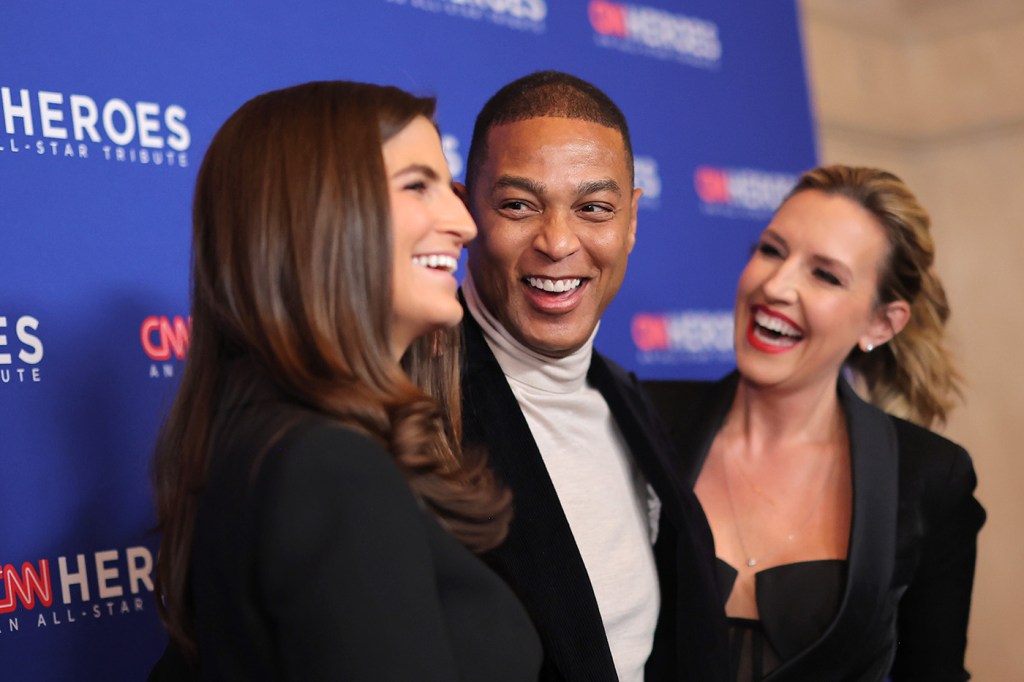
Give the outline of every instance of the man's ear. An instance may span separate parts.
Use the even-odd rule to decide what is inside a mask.
[[[636,241],[636,232],[637,228],[639,200],[643,193],[643,188],[634,188],[631,200],[631,211],[629,231],[627,246],[627,253],[631,253]]]
[[[877,309],[866,333],[859,339],[858,344],[862,351],[867,352],[886,343],[903,330],[910,319],[910,306],[906,301],[898,300],[889,303],[883,304]]]

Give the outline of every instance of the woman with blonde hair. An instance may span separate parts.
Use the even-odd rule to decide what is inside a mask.
[[[161,544],[157,565],[160,611],[173,643],[150,679],[196,676],[201,679],[390,680],[535,680],[540,646],[525,612],[503,582],[472,554],[500,544],[510,518],[510,496],[498,487],[482,459],[461,454],[456,326],[462,315],[453,274],[461,250],[476,228],[453,189],[433,118],[434,102],[390,87],[348,82],[318,82],[262,94],[243,105],[215,135],[198,174],[193,214],[192,339],[182,385],[157,443],[154,465]]]
[[[958,377],[942,340],[949,309],[941,283],[933,270],[934,250],[927,213],[899,177],[877,169],[829,165],[804,174],[764,231],[739,280],[735,310],[736,372],[719,382],[650,382],[648,386],[675,434],[681,478],[694,487],[712,526],[731,643],[733,678],[739,681],[795,681],[966,680],[963,663],[978,532],[986,515],[974,497],[975,477],[969,455],[959,446],[925,428],[944,420],[957,391]],[[858,397],[848,379],[861,387],[874,406]]]

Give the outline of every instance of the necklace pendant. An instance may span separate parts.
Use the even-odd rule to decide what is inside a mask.
[[[746,563],[748,567],[753,567],[757,565],[757,560],[753,558],[749,558]]]

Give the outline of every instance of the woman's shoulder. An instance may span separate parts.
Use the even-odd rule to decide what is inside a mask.
[[[324,415],[308,413],[289,428],[282,442],[282,449],[292,452],[302,453],[308,456],[317,456],[323,453],[336,453],[340,451],[350,452],[357,456],[370,453],[382,453],[386,451],[381,441],[354,427]]]
[[[362,484],[391,485],[400,483],[403,488],[407,487],[395,461],[381,441],[353,427],[321,415],[307,415],[303,420],[289,428],[276,445],[269,450],[260,468],[268,471],[259,473],[261,478],[276,480],[295,478],[313,483],[321,479],[352,481],[357,479]]]
[[[855,392],[849,383],[841,381],[839,386],[840,394],[849,418],[858,424],[854,428],[885,429],[887,421],[894,438],[898,457],[901,485],[912,485],[917,487],[926,482],[930,485],[948,480],[969,479],[972,487],[974,480],[973,466],[970,455],[964,447],[943,435],[905,419],[887,412],[865,400]]]
[[[414,543],[419,548],[425,543],[424,509],[388,450],[373,438],[347,425],[328,419],[313,419],[291,429],[266,455],[252,474],[254,478],[248,498],[254,526],[261,529],[263,544],[278,560],[282,556],[314,556],[321,544],[358,545],[363,534],[379,532],[398,542]]]
[[[313,495],[329,495],[347,492],[351,495],[378,494],[381,488],[396,490],[396,494],[410,495],[409,489],[396,463],[382,442],[372,436],[327,415],[289,405],[268,403],[256,409],[242,410],[230,420],[230,427],[224,429],[211,465],[208,487],[215,494],[241,495],[246,500],[270,495],[287,499]]]
[[[962,445],[936,432],[897,416],[888,415],[896,435],[900,456],[901,468],[910,470],[920,476],[929,476],[946,477],[970,471],[973,476],[973,465],[970,455]]]
[[[899,472],[901,495],[905,498],[916,498],[924,509],[930,509],[937,518],[957,518],[959,523],[966,524],[976,531],[985,521],[985,512],[974,496],[977,480],[971,456],[963,446],[940,434],[901,418],[889,415],[890,420],[895,430],[899,453]]]

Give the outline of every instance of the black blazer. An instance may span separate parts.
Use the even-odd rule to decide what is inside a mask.
[[[150,679],[175,679],[191,675],[204,680],[313,680],[526,682],[537,678],[541,654],[539,641],[526,613],[502,580],[446,532],[414,496],[390,454],[370,438],[316,415],[301,414],[282,439],[267,452],[266,443],[281,426],[281,405],[243,411],[215,453],[198,513],[190,571],[201,664],[198,674],[189,671],[178,654],[170,649]]]
[[[853,511],[847,561],[847,578],[837,614],[821,638],[785,662],[766,679],[776,681],[836,680],[866,682],[886,679],[936,682],[968,680],[963,664],[978,533],[986,514],[973,496],[976,480],[970,457],[964,449],[937,434],[887,414],[860,399],[843,379],[837,388],[849,431],[853,489]],[[671,428],[673,441],[680,455],[675,474],[692,487],[734,397],[739,375],[734,373],[719,382],[645,382],[645,387]]]
[[[463,323],[466,361],[463,369],[464,441],[467,447],[483,446],[498,477],[514,494],[514,517],[506,543],[484,557],[519,596],[533,620],[545,650],[541,680],[613,681],[617,679],[598,606],[583,562],[540,453],[516,399],[478,324],[467,311]],[[638,466],[662,501],[661,523],[654,551],[661,590],[661,607],[653,649],[647,665],[647,680],[714,682],[727,679],[727,637],[713,561],[713,542],[706,519],[689,487],[674,484],[668,472],[671,448],[667,436],[635,378],[595,351],[587,379],[603,395]]]

